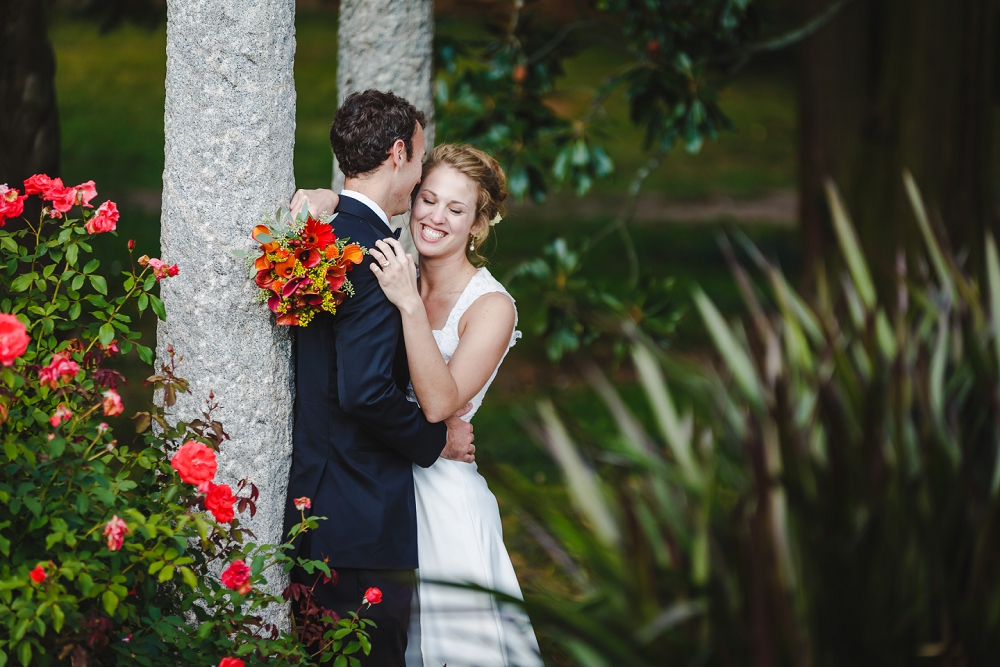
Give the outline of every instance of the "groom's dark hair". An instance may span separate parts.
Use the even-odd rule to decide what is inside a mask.
[[[374,171],[385,161],[395,140],[404,140],[408,160],[413,158],[413,137],[417,123],[426,128],[427,120],[425,114],[406,100],[392,93],[370,89],[348,95],[336,113],[330,132],[331,147],[345,176],[351,178]]]

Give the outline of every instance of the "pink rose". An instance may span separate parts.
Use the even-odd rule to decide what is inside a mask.
[[[175,468],[184,482],[197,486],[210,481],[214,478],[217,470],[216,452],[203,444],[195,441],[188,441],[181,446],[171,460],[171,466]]]
[[[6,314],[0,314],[0,362],[5,366],[11,366],[16,359],[25,353],[31,338],[27,335],[25,326],[14,315]]]
[[[363,602],[372,605],[381,603],[382,599],[382,593],[380,589],[373,587],[366,589],[364,596]]]
[[[72,417],[72,413],[64,404],[60,404],[53,415],[49,419],[50,424],[54,427],[58,427],[62,421],[68,420]]]
[[[73,188],[76,196],[75,203],[86,208],[94,208],[90,203],[91,200],[96,197],[97,193],[94,181],[90,180]]]
[[[140,264],[146,265],[152,268],[157,282],[167,277],[177,276],[179,270],[177,264],[169,265],[157,258],[145,258],[145,264],[143,264],[143,258],[140,258]]]
[[[46,175],[42,174],[37,174],[24,181],[25,194],[30,194],[43,195],[48,191],[52,184],[52,179]]]
[[[85,227],[89,234],[94,234],[115,231],[117,222],[120,216],[115,203],[111,201],[106,201],[96,210],[95,215],[86,222]]]
[[[76,190],[73,188],[68,188],[64,186],[61,178],[56,178],[51,181],[50,186],[47,191],[43,194],[43,198],[52,202],[52,208],[60,213],[58,216],[53,213],[53,217],[61,217],[62,214],[70,211],[76,202]]]
[[[107,546],[110,551],[116,551],[121,549],[125,535],[130,533],[130,530],[125,522],[115,514],[107,524],[103,532],[107,539]]]
[[[105,416],[115,416],[120,415],[123,411],[123,404],[120,395],[113,389],[109,389],[103,393],[103,408]]]
[[[301,511],[311,508],[311,502],[310,498],[306,497],[302,497],[294,499],[293,503],[296,509]]]
[[[251,570],[242,559],[237,559],[230,564],[222,573],[220,579],[222,584],[231,590],[235,590],[244,595],[250,591],[251,587],[250,578]]]
[[[218,667],[244,667],[244,663],[241,659],[230,657],[226,657],[221,660]]]
[[[78,364],[73,361],[65,351],[54,355],[49,365],[41,369],[39,373],[42,384],[49,386],[54,389],[58,387],[61,381],[75,377],[80,368]]]

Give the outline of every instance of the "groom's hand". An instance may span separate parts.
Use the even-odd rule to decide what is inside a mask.
[[[474,462],[475,447],[472,443],[474,439],[472,424],[464,421],[460,418],[472,409],[472,404],[468,403],[445,421],[447,428],[447,439],[446,444],[441,454],[443,458],[470,463]]]
[[[290,213],[293,217],[297,217],[299,212],[306,205],[310,214],[314,216],[329,215],[333,214],[339,202],[339,196],[330,189],[300,189],[295,192],[289,206]]]

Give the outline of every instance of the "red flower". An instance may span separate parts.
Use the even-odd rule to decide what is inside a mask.
[[[318,265],[322,258],[319,251],[313,248],[308,247],[304,248],[301,248],[295,251],[294,256],[305,268],[312,268]]]
[[[25,200],[28,195],[20,195],[18,190],[10,188],[5,184],[0,184],[0,226],[3,225],[6,219],[16,217],[22,214]]]
[[[218,667],[244,667],[244,663],[241,659],[230,657],[226,657],[221,660]]]
[[[114,389],[109,389],[103,393],[103,408],[105,416],[115,416],[120,415],[123,411],[123,405],[121,397]]]
[[[39,375],[42,384],[49,386],[54,389],[58,387],[61,381],[73,378],[80,369],[78,364],[71,359],[67,352],[61,352],[54,355],[49,365],[40,370]]]
[[[168,276],[172,277],[178,275],[179,271],[179,268],[177,264],[173,264],[168,267]]]
[[[365,593],[363,602],[367,603],[370,605],[379,604],[382,600],[382,593],[380,589],[373,587],[368,589]]]
[[[319,250],[323,250],[336,241],[336,237],[334,233],[331,225],[320,222],[310,217],[307,221],[305,227],[300,236],[307,246]]]
[[[29,575],[33,582],[40,583],[44,581],[47,577],[45,569],[43,563],[39,563],[34,569],[29,572]]]
[[[188,441],[181,446],[178,451],[171,459],[171,466],[175,468],[184,482],[197,486],[210,481],[214,478],[217,470],[216,454],[212,449],[201,443],[194,441]]]
[[[5,366],[11,366],[16,358],[20,357],[25,352],[31,338],[27,335],[25,326],[20,322],[16,316],[8,314],[0,314],[0,362]]]
[[[244,595],[250,591],[251,587],[250,578],[251,570],[242,559],[237,559],[230,564],[222,573],[220,578],[223,585],[231,590],[235,590]]]
[[[302,497],[294,499],[293,503],[296,508],[301,511],[307,509],[311,509],[311,502],[310,498],[306,497]]]
[[[107,523],[103,533],[107,538],[107,546],[110,551],[116,551],[121,549],[125,535],[130,533],[130,530],[125,522],[115,514],[109,522]]]
[[[54,427],[58,427],[62,421],[70,419],[72,417],[72,413],[64,404],[60,404],[53,415],[49,419],[50,424]]]
[[[25,194],[32,194],[43,195],[48,191],[52,184],[52,180],[47,175],[41,174],[37,174],[24,181]]]
[[[86,222],[85,227],[88,233],[93,234],[115,231],[120,215],[114,202],[110,201],[106,201],[96,210],[95,215]]]
[[[62,180],[60,178],[52,179],[49,189],[43,194],[43,198],[52,202],[52,208],[61,214],[70,211],[75,204],[77,196],[76,189],[64,187]],[[61,217],[61,215],[53,215],[53,217]]]
[[[232,493],[230,486],[223,484],[219,485],[211,485],[206,497],[205,502],[207,508],[213,515],[216,521],[220,523],[229,523],[234,517],[234,505],[237,499]]]

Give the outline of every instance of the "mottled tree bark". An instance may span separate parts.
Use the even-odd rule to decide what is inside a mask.
[[[0,182],[21,189],[23,180],[36,173],[59,174],[60,133],[55,88],[55,57],[47,33],[45,3],[40,0],[0,0],[0,99],[3,105],[0,122]]]
[[[433,0],[342,0],[340,4],[338,62],[338,106],[349,93],[369,89],[390,90],[408,100],[427,115],[429,123],[425,135],[425,145],[428,150],[434,145],[432,78],[433,52]],[[339,191],[345,179],[334,161],[334,189]],[[394,228],[406,223],[408,216],[399,216],[391,221]],[[407,233],[400,240],[412,247]]]
[[[858,0],[835,21],[804,44],[801,52],[800,163],[801,223],[808,268],[835,250],[822,195],[822,182],[831,176],[840,186],[866,249],[879,261],[873,268],[883,289],[889,288],[896,248],[916,249],[920,243],[900,177],[904,168],[912,171],[932,211],[956,249],[968,249],[970,269],[977,271],[982,265],[981,249],[984,231],[995,226],[995,194],[992,176],[992,116],[995,2],[980,0]],[[804,12],[813,16],[831,0],[807,0]]]
[[[248,477],[261,491],[256,518],[247,522],[260,544],[282,542],[282,523],[291,450],[293,391],[290,338],[287,328],[275,326],[267,308],[252,301],[257,288],[248,278],[244,263],[231,254],[232,249],[252,250],[251,229],[266,215],[287,204],[294,189],[293,156],[295,125],[294,50],[294,0],[170,0],[168,5],[164,175],[161,232],[163,259],[179,265],[180,275],[161,284],[168,320],[158,327],[157,357],[165,360],[169,344],[184,358],[178,373],[191,381],[191,394],[180,399],[174,417],[189,420],[199,414],[210,391],[214,391],[222,409],[217,414],[232,439],[222,447],[218,479],[232,485]],[[280,571],[270,575],[269,592],[279,595],[286,584]],[[287,614],[273,609],[270,620],[288,628]]]

